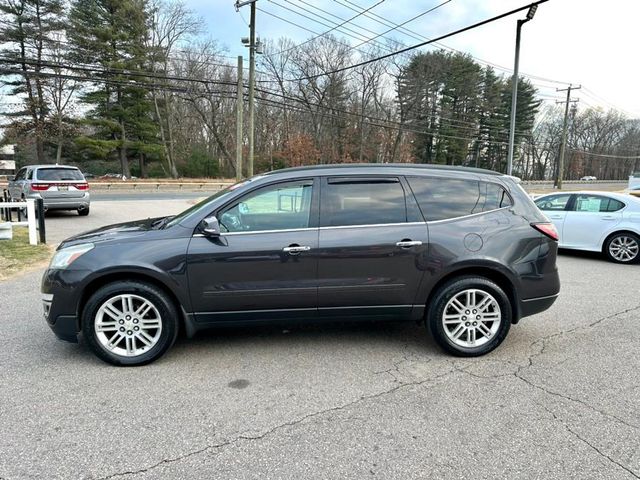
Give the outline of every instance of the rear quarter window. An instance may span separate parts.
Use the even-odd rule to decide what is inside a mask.
[[[504,188],[496,183],[472,180],[428,177],[408,177],[407,180],[427,221],[434,221],[455,218],[511,206],[514,202]]]
[[[41,168],[37,170],[36,176],[38,180],[45,181],[84,181],[84,178],[82,174],[78,169],[66,168]]]

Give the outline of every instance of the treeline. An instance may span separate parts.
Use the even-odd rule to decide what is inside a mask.
[[[216,41],[208,36],[202,20],[179,1],[152,0],[6,0],[0,6],[0,80],[5,84],[5,127],[2,143],[17,144],[19,163],[72,163],[96,174],[118,172],[128,176],[235,176],[237,66]],[[255,172],[283,167],[321,163],[360,162],[411,162],[474,166],[506,171],[512,80],[458,52],[436,51],[378,61],[347,70],[341,69],[398,48],[397,43],[353,47],[340,38],[325,34],[297,44],[286,38],[267,43],[259,59],[256,85]],[[593,175],[599,178],[623,178],[640,167],[640,124],[613,110],[572,109],[564,178]],[[519,80],[514,173],[526,179],[547,179],[556,176],[563,123],[563,108],[543,108],[534,84]],[[245,70],[242,99],[246,110],[248,89]],[[245,113],[243,149],[247,150]]]

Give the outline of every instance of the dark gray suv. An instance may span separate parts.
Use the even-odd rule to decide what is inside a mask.
[[[550,308],[559,293],[559,280],[556,266],[557,232],[513,178],[485,170],[413,165],[343,165],[293,168],[256,176],[218,193],[178,215],[104,227],[66,240],[60,245],[41,281],[46,321],[60,339],[76,342],[79,332],[100,359],[119,365],[138,365],[153,361],[169,349],[181,328],[190,337],[199,330],[222,325],[254,325],[266,322],[329,320],[334,319],[423,321],[439,345],[452,354],[466,356],[482,355],[496,348],[519,319]]]

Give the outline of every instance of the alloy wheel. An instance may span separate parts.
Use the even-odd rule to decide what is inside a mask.
[[[620,262],[629,262],[634,260],[638,255],[640,247],[638,244],[637,240],[629,236],[621,235],[613,238],[609,245],[609,254],[615,259]]]
[[[478,289],[467,289],[458,293],[447,302],[442,317],[442,322],[445,334],[451,342],[457,346],[467,348],[475,348],[483,345],[492,340],[499,330],[502,319],[501,311],[497,300],[486,291]]]
[[[97,339],[105,350],[117,355],[128,357],[133,357],[141,355],[152,349],[159,341],[162,330],[162,321],[159,311],[153,303],[141,296],[132,294],[122,294],[111,297],[102,304],[96,314],[94,325]]]

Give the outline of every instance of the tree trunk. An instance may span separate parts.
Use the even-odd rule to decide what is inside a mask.
[[[120,124],[121,130],[121,144],[119,148],[119,159],[120,159],[122,174],[129,179],[131,175],[127,156],[126,137],[126,133],[125,128],[123,123]]]
[[[145,162],[145,158],[144,153],[141,152],[139,155],[139,164],[140,174],[141,178],[147,178],[148,176],[146,167]]]

